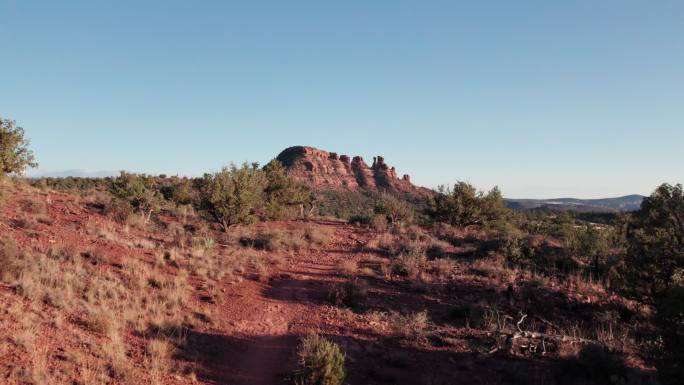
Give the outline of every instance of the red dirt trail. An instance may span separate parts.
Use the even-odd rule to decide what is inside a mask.
[[[308,251],[305,256],[297,255],[291,258],[289,263],[274,272],[269,282],[264,284],[251,281],[242,282],[226,289],[227,298],[220,306],[215,317],[224,332],[222,336],[213,336],[218,352],[213,359],[204,362],[206,379],[218,384],[256,384],[261,385],[282,384],[284,379],[289,376],[296,365],[296,350],[299,338],[311,331],[316,331],[321,324],[326,322],[321,315],[332,310],[324,301],[329,281],[338,280],[334,267],[339,259],[352,257],[360,235],[349,227],[330,223],[321,223],[321,225],[335,227],[332,242],[321,250]]]

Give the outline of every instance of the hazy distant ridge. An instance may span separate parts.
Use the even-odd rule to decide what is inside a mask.
[[[550,199],[506,199],[507,205],[511,208],[527,210],[544,208],[553,209],[581,211],[588,212],[592,211],[596,212],[617,211],[633,211],[638,210],[645,196],[641,195],[634,194],[625,196],[613,198],[593,199],[560,198]]]
[[[29,173],[28,177],[31,178],[49,178],[47,177],[56,178],[76,177],[87,178],[102,178],[111,176],[115,176],[119,175],[119,171],[93,171],[73,169],[73,170],[58,171],[50,172],[43,172]]]

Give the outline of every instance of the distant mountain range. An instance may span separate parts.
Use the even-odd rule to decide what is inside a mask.
[[[111,176],[115,176],[119,175],[119,171],[91,171],[74,169],[70,170],[51,172],[43,172],[29,173],[28,176],[30,178],[64,178],[69,177],[92,178],[102,178]]]
[[[593,199],[560,198],[552,199],[505,199],[509,208],[524,210],[540,209],[559,210],[567,210],[581,212],[605,212],[634,211],[639,209],[644,196],[635,194],[615,198]]]

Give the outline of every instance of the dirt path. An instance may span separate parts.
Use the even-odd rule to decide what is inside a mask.
[[[222,318],[229,321],[228,334],[216,360],[213,364],[213,382],[219,384],[255,384],[259,385],[282,384],[284,379],[290,375],[296,364],[296,349],[300,336],[306,334],[320,319],[321,306],[325,306],[325,298],[328,288],[328,283],[335,274],[335,263],[343,256],[353,252],[350,248],[350,232],[341,230],[338,226],[330,225],[336,228],[332,241],[326,249],[294,256],[289,264],[274,271],[271,280],[266,284],[250,282],[237,290],[221,310]],[[344,253],[338,252],[344,249]]]

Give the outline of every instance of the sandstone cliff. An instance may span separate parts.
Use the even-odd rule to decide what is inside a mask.
[[[374,191],[401,192],[420,195],[425,195],[429,190],[415,186],[411,182],[408,175],[398,178],[395,168],[387,165],[382,156],[373,157],[373,165],[368,166],[362,157],[356,156],[351,159],[346,155],[339,155],[334,152],[329,152],[311,147],[301,146],[295,146],[286,149],[279,154],[276,159],[280,161],[286,168],[289,175],[308,184],[315,189],[326,190],[346,189],[354,191],[361,189],[366,189]]]

